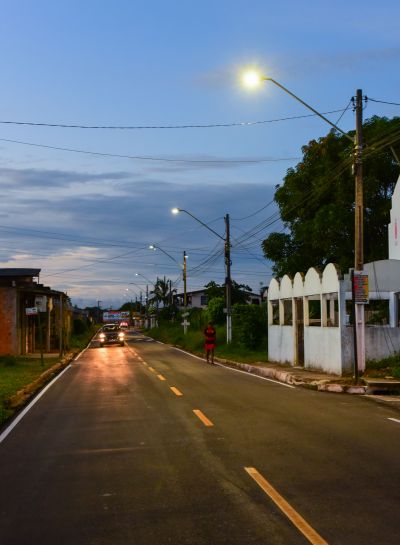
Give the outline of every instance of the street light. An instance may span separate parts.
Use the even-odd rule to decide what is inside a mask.
[[[226,236],[224,237],[214,230],[201,220],[188,211],[187,210],[175,207],[170,211],[175,215],[181,212],[185,213],[203,226],[224,242],[225,254],[225,260],[226,276],[225,280],[226,300],[226,312],[227,316],[226,329],[226,340],[229,344],[232,340],[232,332],[231,309],[231,256],[230,251],[231,247],[230,238],[230,224],[229,213],[224,217],[226,228]]]
[[[352,143],[354,150],[355,197],[355,232],[354,255],[354,271],[352,271],[352,287],[354,307],[354,349],[355,361],[354,370],[355,378],[358,379],[358,373],[359,369],[365,371],[365,327],[364,304],[354,301],[354,275],[361,272],[364,264],[363,247],[363,184],[362,161],[363,142],[362,133],[362,92],[360,88],[356,92],[355,104],[356,122],[356,131],[354,139],[319,112],[277,81],[272,78],[265,76],[254,70],[243,73],[242,78],[243,84],[252,88],[259,86],[264,81],[270,81],[303,105],[348,139]]]

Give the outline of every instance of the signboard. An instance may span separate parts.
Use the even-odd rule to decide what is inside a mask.
[[[25,308],[25,313],[27,316],[36,315],[38,314],[38,309],[35,307],[31,307],[29,308]]]
[[[104,311],[103,314],[103,322],[116,322],[129,320],[130,315],[129,311]]]
[[[369,304],[369,283],[368,274],[362,272],[354,271],[353,282],[354,295],[354,299],[356,304]]]
[[[39,312],[46,312],[47,308],[46,309],[47,303],[47,297],[43,295],[36,295],[35,298],[35,306]]]

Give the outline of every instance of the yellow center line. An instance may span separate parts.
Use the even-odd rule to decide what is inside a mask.
[[[156,373],[156,371],[153,367],[149,366],[148,367],[148,368],[151,372]]]
[[[202,421],[205,426],[210,427],[214,425],[204,414],[201,410],[195,409],[193,411],[196,416]]]
[[[183,393],[179,391],[176,387],[170,387],[170,388],[175,395],[178,396],[183,396]]]
[[[156,376],[160,379],[158,380],[165,381],[166,381],[166,379],[163,375],[159,374]]]
[[[254,467],[245,467],[244,469],[281,510],[297,528],[308,540],[313,545],[329,545],[302,517],[277,491]]]

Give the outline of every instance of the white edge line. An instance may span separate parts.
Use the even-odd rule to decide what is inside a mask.
[[[274,383],[292,389],[296,389],[294,386],[275,380],[252,373],[233,368],[229,366],[219,363],[215,363],[215,365],[222,367],[231,371],[237,372],[252,376],[256,378]],[[170,347],[176,350],[200,360],[205,362],[205,359],[185,351],[179,348],[175,347]],[[163,344],[165,343],[160,343]]]
[[[22,411],[12,422],[0,435],[0,442],[1,444],[4,440],[28,412],[46,392],[67,370],[71,369],[70,363],[66,368],[55,377],[51,382],[46,385]]]
[[[388,420],[393,421],[400,424],[400,420],[395,418],[388,418]]]

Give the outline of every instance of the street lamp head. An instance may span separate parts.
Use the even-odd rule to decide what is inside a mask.
[[[149,244],[149,249],[152,250],[156,250],[156,247],[155,246],[151,244],[150,246]]]
[[[173,208],[172,208],[171,212],[176,215],[177,214],[182,210],[176,207]]]
[[[261,73],[254,69],[250,69],[252,70],[246,70],[242,75],[242,82],[245,87],[252,89],[257,88],[261,83],[263,81],[267,78],[261,75]]]

